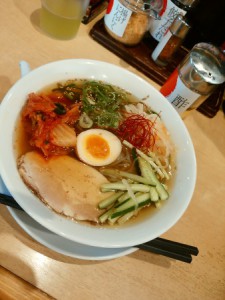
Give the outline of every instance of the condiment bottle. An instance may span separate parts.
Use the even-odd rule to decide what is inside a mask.
[[[166,66],[169,62],[172,57],[181,44],[183,40],[187,34],[190,28],[190,26],[181,14],[179,14],[175,19],[169,29],[164,36],[152,53],[151,57],[155,62],[158,65],[162,66]]]
[[[193,6],[197,1],[198,0],[153,0],[153,2],[151,2],[153,10],[156,6],[157,4],[157,9],[160,10],[159,13],[160,19],[156,19],[151,21],[150,30],[149,30],[152,37],[158,41],[160,41],[163,37],[174,20],[178,14],[182,14],[184,16]],[[159,2],[162,5],[159,9]]]
[[[178,67],[174,71],[160,90],[160,91],[181,115],[183,118],[190,111],[197,108],[201,104],[202,104],[215,89],[225,81],[225,55],[221,49],[209,43],[197,43],[192,49]]]
[[[142,39],[144,35],[149,29],[149,23],[151,12],[149,4],[146,10],[146,4],[141,0],[110,0],[107,9],[106,13],[104,17],[104,22],[106,30],[114,39],[126,45],[132,46],[138,44]]]

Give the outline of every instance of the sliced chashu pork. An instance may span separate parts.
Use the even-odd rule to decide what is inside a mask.
[[[40,199],[58,213],[74,218],[77,220],[85,220],[96,221],[100,213],[97,207],[98,203],[109,195],[100,191],[101,184],[107,182],[107,180],[102,174],[92,167],[88,166],[69,156],[56,156],[46,160],[37,152],[33,151],[27,153],[20,158],[18,164],[18,168],[21,176],[30,189],[34,191]]]

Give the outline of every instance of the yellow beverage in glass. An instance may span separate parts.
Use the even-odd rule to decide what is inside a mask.
[[[58,39],[70,39],[76,35],[78,31],[83,15],[84,9],[82,4],[83,0],[42,0],[42,7],[40,17],[40,27],[49,35]]]

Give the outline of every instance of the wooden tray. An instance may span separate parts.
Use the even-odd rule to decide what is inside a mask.
[[[157,42],[147,33],[142,41],[136,46],[132,47],[124,45],[114,39],[109,35],[105,29],[104,24],[103,18],[95,23],[90,32],[90,36],[99,43],[122,59],[154,81],[159,85],[163,85],[170,75],[188,53],[190,51],[182,46],[177,50],[175,57],[171,61],[166,67],[161,67],[155,64],[151,57],[151,53],[156,48]],[[197,110],[207,116],[211,118],[215,116],[219,109],[221,105],[221,91],[219,94],[217,91],[209,97]]]
[[[90,32],[91,37],[102,45],[109,50],[140,71],[148,77],[157,83],[161,85],[166,81],[168,77],[184,57],[188,52],[188,50],[182,47],[178,51],[176,55],[176,59],[172,60],[168,67],[161,67],[157,66],[151,58],[151,54],[158,43],[147,33],[143,40],[136,46],[132,47],[123,45],[114,39],[109,35],[105,29],[103,18],[94,25]]]

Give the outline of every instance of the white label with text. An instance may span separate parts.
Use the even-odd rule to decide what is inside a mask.
[[[167,4],[165,0],[164,0],[166,6],[160,16],[162,18],[159,20],[153,20],[151,24],[150,31],[151,35],[158,41],[160,41],[163,37],[174,20],[178,14],[186,15],[186,11],[178,7],[170,0],[167,1]]]
[[[184,83],[182,81],[178,75],[176,85],[174,89],[170,94],[166,96],[167,100],[173,105],[178,112],[179,113],[181,113],[187,110],[201,95],[193,91],[186,87]]]
[[[122,37],[124,33],[132,13],[132,11],[128,9],[117,0],[113,0],[113,5],[109,13],[106,13],[104,18],[104,22],[107,27],[115,34],[120,37]]]

